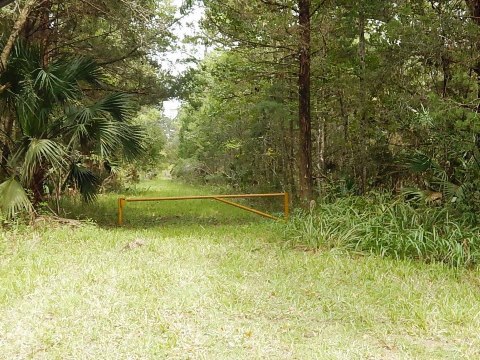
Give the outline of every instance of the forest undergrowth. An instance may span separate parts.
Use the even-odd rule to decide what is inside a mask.
[[[283,235],[285,242],[295,247],[304,247],[313,249],[328,248],[342,248],[354,251],[370,252],[385,257],[392,257],[396,259],[410,259],[423,261],[428,263],[439,262],[455,267],[474,267],[480,260],[480,230],[470,217],[453,211],[446,207],[406,202],[404,198],[394,198],[377,194],[366,197],[354,196],[343,197],[330,202],[320,202],[314,205],[307,211],[297,210],[290,222],[284,225]]]

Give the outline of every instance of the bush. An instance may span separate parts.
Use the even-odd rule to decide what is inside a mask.
[[[198,182],[199,178],[203,180],[206,173],[204,164],[197,160],[188,158],[190,159],[179,159],[173,168],[172,167],[171,173],[174,178],[178,178],[188,182]]]
[[[461,217],[452,218],[448,209],[439,207],[414,207],[399,200],[395,201],[384,197],[375,196],[371,198],[350,197],[338,200],[331,204],[320,204],[317,209],[307,212],[297,212],[285,226],[284,231],[285,240],[294,246],[305,246],[312,249],[339,247],[360,251],[365,251],[398,259],[416,259],[427,262],[440,262],[456,267],[477,265],[480,260],[480,229]]]

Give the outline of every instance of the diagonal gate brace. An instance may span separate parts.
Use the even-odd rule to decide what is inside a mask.
[[[228,204],[235,207],[254,213],[261,216],[275,220],[278,220],[279,218],[252,208],[227,200],[221,198],[213,197],[213,199],[223,203]]]

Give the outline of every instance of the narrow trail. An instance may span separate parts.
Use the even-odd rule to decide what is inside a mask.
[[[439,266],[393,261],[367,256],[354,256],[333,251],[315,253],[286,248],[282,245],[280,225],[214,202],[142,204],[127,209],[125,227],[114,227],[116,196],[104,196],[90,209],[71,207],[72,214],[97,219],[99,223],[77,228],[66,227],[3,233],[0,244],[0,358],[9,359],[374,359],[468,359],[480,357],[478,285],[471,274],[458,274]],[[166,181],[146,183],[136,190],[141,195],[162,195],[199,194],[206,190]],[[125,249],[125,245],[138,239],[140,245]]]

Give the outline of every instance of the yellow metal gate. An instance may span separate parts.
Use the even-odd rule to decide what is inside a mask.
[[[284,209],[284,216],[285,220],[288,220],[289,212],[289,196],[287,192],[282,193],[256,194],[221,195],[213,195],[191,196],[167,197],[136,198],[127,198],[123,197],[118,199],[118,224],[122,226],[124,217],[123,212],[125,206],[127,202],[163,201],[184,200],[211,199],[245,210],[270,219],[278,220],[278,218],[274,216],[256,209],[227,200],[225,199],[252,198],[279,197],[283,197]]]

